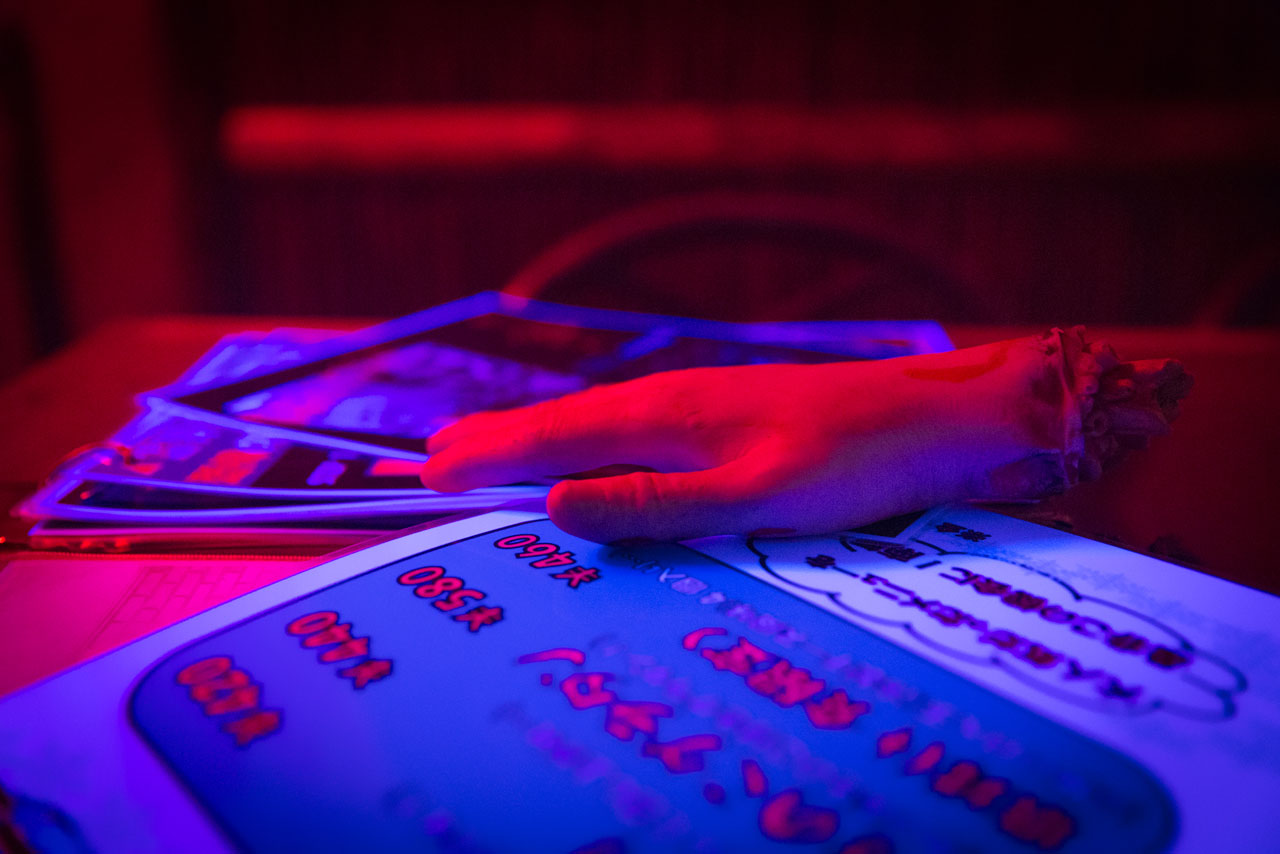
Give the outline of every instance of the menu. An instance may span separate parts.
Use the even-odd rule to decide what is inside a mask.
[[[1280,601],[1269,595],[1134,553],[960,504],[827,536],[783,539],[710,538],[681,544],[599,545],[567,536],[536,510],[509,509],[417,529],[360,548],[185,620],[0,701],[0,782],[15,825],[35,850],[108,852],[370,850],[641,852],[645,851],[1000,852],[1274,851],[1280,817],[1272,807],[1280,786]]]

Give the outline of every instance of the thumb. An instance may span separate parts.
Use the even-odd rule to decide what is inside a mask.
[[[718,534],[739,533],[763,527],[770,512],[770,498],[758,468],[740,460],[702,471],[666,473],[644,472],[588,480],[562,481],[552,488],[546,501],[551,521],[567,533],[600,543],[637,538],[667,541]]]

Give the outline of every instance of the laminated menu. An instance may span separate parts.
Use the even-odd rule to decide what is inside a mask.
[[[1280,786],[1280,603],[1269,595],[1135,553],[959,504],[831,535],[781,539],[719,537],[677,544],[599,545],[564,534],[536,510],[508,509],[408,532],[361,548],[195,616],[0,701],[0,811],[9,833],[37,851],[544,851],[1100,852],[1273,850],[1280,823],[1272,802]]]

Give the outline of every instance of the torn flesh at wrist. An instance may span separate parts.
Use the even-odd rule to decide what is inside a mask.
[[[968,479],[955,498],[1026,501],[1061,492],[1080,482],[1096,480],[1127,451],[1146,447],[1152,436],[1167,434],[1193,381],[1178,361],[1167,359],[1124,362],[1106,342],[1088,342],[1082,326],[1068,330],[1054,329],[1042,336],[1000,342],[947,353],[897,360],[918,362],[918,366],[904,366],[903,375],[908,383],[937,384],[930,392],[954,427],[972,435],[978,448],[988,443],[979,438],[987,432],[1000,448],[995,459],[971,461]],[[951,385],[950,395],[939,387]]]

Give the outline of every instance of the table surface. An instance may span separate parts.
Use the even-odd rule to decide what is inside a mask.
[[[1086,484],[1026,512],[1069,519],[1077,531],[1143,550],[1163,537],[1165,555],[1172,550],[1218,576],[1280,594],[1280,539],[1270,529],[1274,521],[1272,491],[1280,473],[1277,422],[1280,411],[1280,330],[1244,331],[1180,327],[1097,327],[1092,334],[1110,341],[1125,358],[1179,357],[1197,381],[1172,434],[1157,440],[1149,451],[1130,457],[1098,483]],[[133,415],[135,394],[167,384],[223,335],[293,325],[347,330],[373,322],[354,318],[218,317],[177,316],[123,320],[106,324],[3,386],[4,413],[0,420],[0,500],[7,508],[22,498],[70,451],[108,436]],[[958,348],[1036,332],[1040,327],[954,326],[947,329]],[[7,519],[0,527],[0,534],[19,541],[26,524]]]

